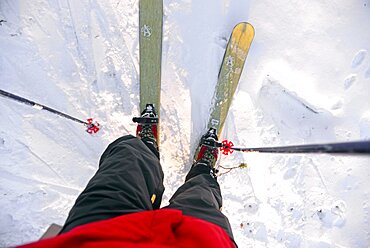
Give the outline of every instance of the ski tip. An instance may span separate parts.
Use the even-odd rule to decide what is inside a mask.
[[[234,26],[233,31],[234,32],[238,30],[243,31],[241,32],[245,32],[253,34],[254,37],[255,31],[255,30],[252,24],[248,22],[240,22]]]
[[[234,27],[234,28],[242,26],[250,27],[250,28],[254,29],[253,25],[251,23],[247,22],[241,22],[237,23]]]

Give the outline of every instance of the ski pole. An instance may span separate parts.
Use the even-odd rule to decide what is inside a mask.
[[[204,140],[203,144],[210,146],[217,147],[221,150],[224,155],[229,155],[235,151],[244,152],[251,152],[274,153],[319,153],[342,154],[370,154],[370,140],[366,141],[357,141],[337,143],[318,144],[304,145],[281,146],[269,147],[244,148],[238,147],[234,147],[234,143],[225,139],[222,143],[208,140]]]
[[[87,121],[84,121],[64,113],[54,109],[46,106],[27,99],[13,94],[2,90],[0,88],[0,95],[6,98],[8,98],[16,101],[30,106],[35,108],[39,110],[45,110],[49,112],[62,117],[73,121],[81,124],[85,125],[87,129],[86,130],[89,134],[96,133],[100,130],[100,125],[98,122],[94,122],[92,118],[88,118]]]
[[[203,141],[211,146],[219,147],[223,154],[227,155],[233,153],[233,151],[250,152],[273,153],[317,153],[340,154],[364,154],[370,154],[370,141],[359,141],[349,142],[335,143],[319,144],[299,145],[272,147],[243,148],[234,147],[234,144],[230,141],[224,140],[222,143],[209,141]]]

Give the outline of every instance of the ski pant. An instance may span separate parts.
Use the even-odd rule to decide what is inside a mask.
[[[101,157],[99,164],[99,169],[89,182],[74,204],[65,223],[60,233],[64,233],[80,225],[111,218],[126,214],[143,211],[159,209],[162,197],[164,191],[163,180],[164,175],[158,158],[159,154],[154,152],[149,144],[145,144],[134,136],[128,135],[120,138],[109,145]],[[178,189],[170,200],[170,204],[166,208],[181,210],[183,214],[201,219],[216,224],[225,230],[233,241],[234,240],[231,228],[228,219],[220,210],[222,203],[221,191],[217,180],[211,175],[209,166],[197,165],[192,168],[186,177],[185,183]]]

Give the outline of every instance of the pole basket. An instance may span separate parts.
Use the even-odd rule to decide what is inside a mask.
[[[86,129],[87,127],[86,132],[90,134],[94,134],[98,132],[101,128],[99,123],[98,122],[93,120],[93,118],[89,118],[88,120],[87,118],[87,123],[85,123]]]
[[[222,154],[227,155],[232,154],[233,152],[233,150],[231,149],[234,145],[232,141],[224,140],[222,143],[222,147],[220,149],[222,153]]]

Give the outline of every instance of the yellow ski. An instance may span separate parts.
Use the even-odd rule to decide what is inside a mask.
[[[252,25],[245,22],[243,22],[236,25],[233,30],[230,37],[219,73],[218,80],[212,104],[212,107],[210,117],[207,128],[215,128],[217,131],[217,135],[220,136],[235,92],[238,85],[241,74],[254,36],[254,29]]]

